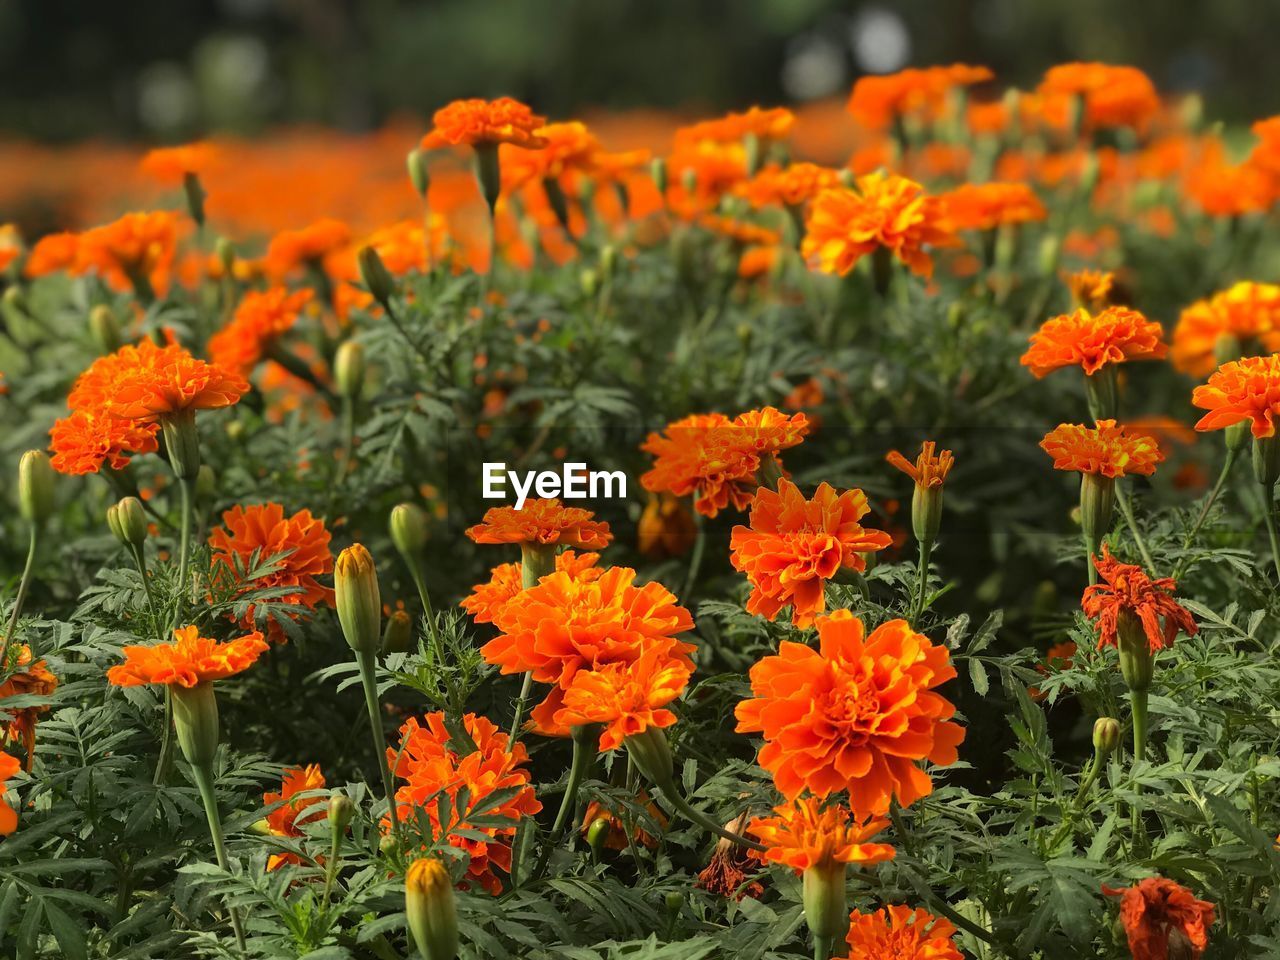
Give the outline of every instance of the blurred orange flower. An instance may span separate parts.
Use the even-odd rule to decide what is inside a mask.
[[[1137,311],[1122,307],[1109,307],[1096,314],[1082,307],[1069,314],[1048,319],[1031,338],[1029,347],[1020,360],[1038,379],[1057,369],[1068,366],[1080,366],[1086,375],[1092,375],[1107,365],[1136,360],[1162,359],[1168,351],[1160,324],[1149,320]]]
[[[931,440],[922,442],[921,451],[914,464],[897,450],[890,451],[885,458],[888,463],[909,476],[917,487],[928,490],[942,488],[954,463],[954,457],[951,450],[943,450],[940,455],[936,451],[936,442]]]
[[[1039,444],[1054,460],[1054,469],[1101,475],[1112,479],[1134,475],[1151,475],[1165,458],[1157,441],[1148,434],[1131,434],[1114,420],[1098,420],[1095,427],[1072,424],[1062,424],[1050,431]]]
[[[910,68],[893,74],[864,76],[855,83],[846,109],[859,121],[871,129],[880,130],[888,128],[898,117],[912,117],[928,121],[936,120],[944,114],[948,93],[954,88],[974,85],[992,79],[993,73],[985,67],[955,64],[947,66],[934,66],[926,68]]]
[[[41,659],[33,663],[30,646],[13,644],[16,655],[10,654],[10,663],[15,669],[0,685],[0,708],[6,698],[29,695],[38,696],[51,696],[58,686],[58,678],[49,671],[45,660]],[[17,707],[3,711],[11,718],[4,732],[5,740],[21,743],[25,757],[24,769],[30,770],[34,759],[35,733],[39,715],[50,710],[47,706],[36,706]]]
[[[285,287],[276,286],[263,291],[249,291],[243,297],[230,322],[210,338],[208,352],[213,363],[244,376],[249,374],[277,338],[293,327],[301,310],[312,300],[313,293],[309,288],[290,293]]]
[[[424,136],[421,142],[422,149],[436,149],[448,146],[511,143],[521,147],[534,148],[545,146],[546,140],[536,132],[546,124],[546,118],[536,114],[526,105],[507,96],[491,101],[475,98],[454,101],[437,110],[433,117],[433,129]]]
[[[1256,438],[1268,438],[1276,435],[1276,420],[1280,415],[1280,353],[1262,357],[1250,357],[1222,364],[1210,377],[1206,384],[1196,387],[1192,395],[1192,404],[1207,411],[1195,425],[1196,430],[1205,431],[1225,428],[1242,421],[1250,421],[1252,435]]]
[[[206,142],[197,142],[189,144],[149,150],[138,164],[144,174],[167,186],[180,186],[187,174],[201,174],[206,173],[220,153],[213,144]]]
[[[952,721],[956,707],[933,689],[956,676],[946,647],[933,644],[900,619],[884,623],[867,636],[863,624],[845,609],[817,620],[820,650],[783,640],[778,655],[765,657],[750,669],[753,699],[743,700],[736,709],[738,733],[761,733],[765,742],[758,759],[785,798],[794,799],[806,789],[819,798],[846,789],[857,813],[885,814],[892,796],[904,807],[932,791],[932,780],[915,762],[923,759],[942,766],[954,763],[965,730]]]
[[[1092,312],[1099,312],[1105,310],[1109,303],[1115,279],[1114,274],[1108,271],[1085,269],[1068,274],[1065,278],[1075,307],[1082,308]]]
[[[78,237],[77,271],[96,267],[107,281],[120,288],[130,285],[137,289],[141,283],[148,283],[160,290],[164,287],[168,271],[173,262],[178,238],[179,216],[169,211],[128,213],[108,224],[90,229]]]
[[[493,622],[502,608],[523,589],[523,576],[521,562],[500,564],[493,568],[488,582],[474,585],[470,594],[460,602],[460,606],[471,615],[477,624]],[[563,573],[575,579],[593,580],[601,576],[605,570],[596,566],[600,555],[594,552],[578,553],[571,549],[566,549],[555,557],[555,571]]]
[[[754,818],[745,829],[769,849],[755,856],[765,861],[785,865],[800,873],[813,868],[828,868],[836,864],[853,864],[869,866],[894,859],[895,851],[891,845],[869,842],[890,825],[887,818],[856,816],[842,803],[825,803],[811,795],[774,808],[774,816]]]
[[[342,251],[350,245],[352,240],[352,229],[344,222],[327,216],[299,229],[281,231],[271,239],[263,262],[266,273],[280,282],[295,272],[307,268],[321,269],[327,258]]]
[[[107,675],[109,682],[117,686],[127,687],[151,684],[174,685],[189,689],[206,682],[227,678],[248,669],[268,647],[260,633],[255,632],[225,643],[199,636],[197,626],[191,625],[173,630],[174,642],[148,646],[126,645],[122,649],[126,662],[110,668]]]
[[[756,173],[754,177],[738,186],[735,192],[746,198],[753,207],[760,208],[775,206],[797,210],[805,205],[822,191],[839,185],[839,173],[834,169],[805,162],[794,162],[784,167],[774,164],[766,166]]]
[[[658,494],[650,494],[637,525],[637,550],[643,555],[652,559],[681,556],[691,548],[696,538],[696,528],[693,516],[686,502],[668,492]]]
[[[608,522],[594,520],[592,512],[584,509],[564,507],[558,499],[528,499],[519,511],[512,506],[490,508],[485,514],[481,523],[467,529],[465,534],[478,544],[556,545],[590,549],[600,549],[608,545],[612,538]]]
[[[1208,946],[1208,929],[1216,920],[1214,904],[1196,898],[1192,892],[1174,881],[1161,877],[1149,877],[1130,888],[1120,889],[1102,886],[1103,894],[1120,898],[1120,919],[1124,928],[1133,960],[1165,960],[1175,955],[1199,960]]]
[[[964,960],[964,956],[952,940],[958,931],[949,921],[932,915],[921,908],[913,909],[904,905],[889,905],[869,914],[855,911],[850,915],[850,927],[846,939],[849,949],[845,960]]]
[[[1007,224],[1016,224],[1041,221],[1048,217],[1047,210],[1031,187],[1024,183],[991,182],[987,183],[968,183],[941,195],[951,227],[956,230],[989,230]]]
[[[1070,113],[1072,99],[1078,97],[1082,100],[1083,111],[1082,122],[1086,129],[1109,127],[1129,127],[1142,132],[1160,109],[1160,100],[1153,83],[1138,67],[1116,66],[1094,62],[1060,64],[1048,70],[1037,90],[1046,119],[1055,126],[1065,126]]]
[[[285,801],[282,805],[269,812],[266,817],[270,835],[295,838],[303,836],[302,826],[327,817],[326,796],[299,797],[294,799],[297,794],[325,789],[326,781],[318,765],[312,764],[305,767],[295,767],[284,770],[281,787],[278,792],[269,791],[263,794],[263,805],[268,806]],[[267,860],[267,871],[273,871],[287,865],[296,865],[302,862],[298,855],[290,852],[272,854]]]
[[[1117,646],[1120,619],[1124,614],[1134,617],[1141,625],[1152,653],[1172,645],[1179,631],[1193,637],[1197,632],[1197,626],[1191,613],[1172,597],[1177,583],[1171,578],[1152,579],[1139,565],[1121,563],[1112,556],[1108,545],[1103,543],[1101,556],[1094,556],[1093,561],[1102,582],[1087,587],[1082,598],[1082,608],[1086,616],[1094,621],[1099,631],[1098,647]]]
[[[748,136],[754,136],[763,141],[775,141],[784,139],[791,133],[797,117],[787,108],[764,108],[753,106],[743,112],[731,112],[722,117],[698,122],[679,128],[675,134],[675,141],[677,145],[702,141],[710,141],[726,143],[741,141]]]
[[[1217,357],[1226,337],[1229,351],[1247,354],[1259,348],[1267,352],[1280,351],[1280,285],[1242,281],[1207,298],[1194,302],[1183,310],[1173,332],[1171,359],[1177,369],[1192,376],[1206,377],[1217,367]]]

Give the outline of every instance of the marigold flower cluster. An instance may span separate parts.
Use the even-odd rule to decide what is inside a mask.
[[[293,327],[301,311],[312,299],[312,291],[308,289],[291,292],[282,287],[273,287],[265,291],[251,291],[246,293],[237,308],[230,323],[216,333],[209,341],[208,351],[213,363],[247,377],[277,339]]]

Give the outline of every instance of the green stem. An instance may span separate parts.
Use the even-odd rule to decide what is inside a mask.
[[[214,789],[213,771],[207,766],[193,765],[191,770],[200,794],[205,811],[218,865],[225,871],[229,871],[228,859],[226,853],[223,832]],[[246,950],[245,936],[238,910],[228,903],[228,910],[239,949],[243,954]]]
[[[159,610],[156,604],[149,578],[144,555],[141,546],[132,543],[130,547],[135,563],[138,567],[150,611],[154,620],[158,623],[159,617]],[[163,640],[163,636],[158,639]]]
[[[1147,570],[1152,576],[1156,575],[1155,565],[1145,541],[1138,528],[1129,497],[1123,485],[1117,483],[1115,488],[1117,500]]]
[[[322,914],[327,913],[331,898],[332,890],[336,877],[343,836],[341,830],[333,829],[330,853],[325,872],[325,880],[322,895]]]
[[[160,749],[156,767],[153,777],[153,785],[158,786],[167,781],[173,760],[174,734],[173,701],[171,688],[166,683],[164,693],[164,715]]]
[[[671,806],[688,819],[720,837],[734,843],[758,852],[764,852],[767,848],[763,845],[731,831],[725,829],[690,804],[676,787],[673,780],[668,778],[665,784],[656,784]]]
[[[1208,497],[1205,501],[1192,527],[1184,537],[1182,547],[1184,553],[1188,550],[1201,529],[1224,486],[1238,455],[1239,448],[1229,448],[1221,471]],[[1173,574],[1173,579],[1177,580],[1185,570],[1187,560],[1184,556],[1180,561]]]
[[[376,667],[373,651],[358,654],[358,664],[377,757],[387,803],[388,815],[397,846],[401,845],[401,832],[397,806],[391,773],[387,762],[385,736],[376,683]]]
[[[1273,562],[1278,579],[1280,577],[1280,534],[1277,530],[1277,524],[1275,516],[1275,505],[1272,488],[1266,487],[1264,491],[1263,513],[1271,549]]]
[[[591,767],[596,751],[592,736],[582,735],[574,728],[572,760],[565,791],[555,821],[543,847],[531,878],[536,881],[542,877],[548,864],[553,847],[558,843],[569,820],[576,806],[577,795],[582,783]]]
[[[928,575],[930,558],[933,544],[929,541],[922,540],[919,544],[919,553],[917,587],[911,622],[914,628],[924,612],[928,587]]]
[[[814,960],[830,960],[833,950],[834,942],[834,938],[815,935],[813,938],[814,950],[813,952]]]
[[[354,409],[354,400],[350,397],[344,396],[341,400],[341,424],[343,443],[340,462],[343,479],[351,472],[354,443],[355,424]]]
[[[1062,824],[1056,833],[1050,838],[1048,849],[1051,853],[1065,837],[1069,834],[1086,796],[1101,774],[1103,756],[1095,751],[1091,766],[1085,778],[1081,781],[1072,803],[1066,812]]]
[[[2,646],[0,646],[0,669],[6,668],[8,663],[8,652],[17,627],[33,575],[33,570],[38,546],[39,532],[37,526],[33,524],[30,529],[28,551],[23,571]],[[34,660],[35,652],[33,648],[32,655]]]
[[[180,531],[177,602],[175,606],[172,627],[177,627],[183,604],[183,599],[188,589],[187,578],[188,574],[191,531],[193,516],[190,479],[179,476],[181,499]]]
[[[695,504],[694,516],[696,535],[687,576],[681,596],[687,601],[693,591],[703,559],[705,551],[705,523],[703,515],[697,511]]]
[[[1148,690],[1132,690],[1131,695],[1131,703],[1134,746],[1134,760],[1140,762],[1145,759],[1148,732],[1147,725]]]
[[[443,651],[433,608],[420,567],[419,559],[415,557],[411,565],[411,575],[423,606],[429,632],[433,642],[437,649]]]
[[[522,686],[516,702],[512,721],[509,731],[509,743],[514,744],[520,731],[524,713],[530,695],[533,679],[531,670],[523,674]]]

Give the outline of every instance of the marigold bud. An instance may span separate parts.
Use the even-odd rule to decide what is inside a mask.
[[[605,244],[600,251],[600,273],[605,280],[611,279],[615,272],[617,264],[617,248],[612,244]]]
[[[338,347],[334,360],[334,376],[339,395],[348,399],[354,399],[358,397],[363,387],[365,372],[365,354],[363,345],[356,341],[346,340]]]
[[[201,459],[194,409],[186,408],[160,418],[162,431],[171,467],[175,475],[181,480],[194,480],[198,475]]]
[[[673,779],[673,759],[665,732],[657,727],[649,726],[643,732],[625,737],[624,743],[632,760],[641,773],[658,788],[667,791],[674,791],[675,787]]]
[[[1117,642],[1121,672],[1126,684],[1131,691],[1142,692],[1149,690],[1152,681],[1154,664],[1154,654],[1151,650],[1142,625],[1136,615],[1129,609],[1123,607],[1119,612],[1117,626]]]
[[[685,901],[683,893],[676,891],[669,891],[664,898],[665,907],[669,915],[676,916],[680,913]]]
[[[1102,756],[1112,754],[1119,744],[1121,736],[1121,726],[1115,718],[1107,717],[1100,717],[1094,722],[1092,739],[1095,751]]]
[[[412,562],[425,549],[429,536],[429,520],[425,510],[411,502],[404,502],[395,506],[390,513],[389,527],[391,538],[396,548],[408,562]]]
[[[204,205],[206,194],[196,173],[188,170],[184,175],[183,182],[183,189],[188,211],[193,220],[199,227],[203,227],[205,223],[205,210]]]
[[[426,156],[426,152],[419,148],[414,148],[407,154],[406,163],[409,178],[414,189],[423,200],[427,199],[430,181]]]
[[[42,527],[54,509],[54,487],[56,475],[46,454],[39,450],[29,450],[20,458],[18,474],[19,507],[22,517],[36,527]]]
[[[197,473],[195,485],[195,494],[197,498],[206,499],[212,498],[217,491],[217,474],[210,465],[202,463]]]
[[[381,598],[374,561],[366,548],[358,542],[340,552],[335,565],[335,603],[344,636],[351,648],[358,653],[371,653],[377,650],[380,642]]]
[[[141,547],[148,535],[145,513],[140,500],[132,496],[127,496],[108,508],[106,516],[109,528],[113,534],[124,546]]]
[[[943,510],[943,486],[927,487],[916,484],[913,491],[912,508],[913,532],[918,542],[932,544],[937,538],[940,529]]]
[[[1250,420],[1244,420],[1228,426],[1224,431],[1224,438],[1228,451],[1238,452],[1252,439]]]
[[[385,306],[394,294],[396,287],[395,280],[387,269],[375,247],[367,245],[358,250],[357,259],[361,280],[378,303]]]
[[[90,310],[88,321],[90,334],[95,345],[102,354],[114,353],[124,344],[120,328],[114,313],[107,304],[98,304]]]
[[[381,644],[381,651],[383,655],[406,652],[411,648],[413,639],[413,626],[411,617],[404,610],[395,610],[387,619],[383,632]]]
[[[1043,238],[1038,249],[1037,264],[1041,276],[1050,277],[1056,273],[1058,264],[1061,244],[1058,237],[1050,233]]]
[[[586,838],[588,845],[597,858],[605,847],[605,842],[608,837],[610,829],[610,820],[606,817],[597,817],[588,827]]]
[[[1099,552],[1102,540],[1111,527],[1114,513],[1115,493],[1115,479],[1092,473],[1084,473],[1081,480],[1080,521],[1090,556],[1095,555]]]
[[[476,175],[482,194],[492,214],[499,199],[501,187],[501,177],[498,144],[477,144],[474,150]]]
[[[665,159],[660,157],[655,157],[650,164],[650,175],[659,193],[665,195],[669,186],[668,169]]]
[[[237,254],[236,248],[232,240],[224,236],[219,236],[215,244],[215,253],[225,275],[229,277],[233,275]]]
[[[846,897],[846,865],[842,862],[832,862],[813,866],[804,871],[802,881],[802,894],[806,923],[814,936],[829,939],[838,939],[847,932],[849,925],[849,913]]]
[[[20,286],[14,285],[9,287],[4,291],[3,298],[5,305],[20,313],[29,315],[28,305],[25,294]]]
[[[169,686],[172,694],[174,727],[183,756],[194,767],[207,770],[213,763],[219,740],[219,716],[213,683],[206,681],[189,688],[176,684]]]
[[[585,268],[580,272],[579,279],[580,287],[584,295],[589,298],[595,296],[599,286],[599,278],[597,272],[591,268]]]
[[[1262,438],[1254,437],[1252,452],[1253,467],[1255,478],[1268,492],[1274,487],[1280,475],[1280,437],[1273,436]]]
[[[406,916],[413,938],[425,960],[453,960],[457,954],[459,943],[456,908],[452,880],[448,870],[441,861],[429,857],[414,861],[409,867],[405,881]]]
[[[355,805],[347,795],[342,793],[335,793],[330,797],[327,816],[333,835],[338,836],[345,832],[352,820],[356,810]]]

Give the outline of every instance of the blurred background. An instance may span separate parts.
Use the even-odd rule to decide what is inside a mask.
[[[898,3],[839,0],[132,0],[121,4],[77,0],[6,0],[0,4],[0,135],[54,143],[96,138],[162,143],[217,133],[251,134],[282,124],[314,123],[350,131],[368,131],[400,118],[423,118],[453,97],[507,94],[524,99],[554,119],[601,111],[656,109],[703,115],[754,104],[791,104],[844,95],[858,75],[957,60],[989,65],[1003,82],[1031,88],[1049,64],[1070,60],[1102,60],[1136,65],[1149,73],[1163,92],[1202,90],[1211,116],[1240,122],[1280,112],[1280,58],[1274,57],[1274,39],[1280,32],[1280,2],[1253,0],[910,0]]]

